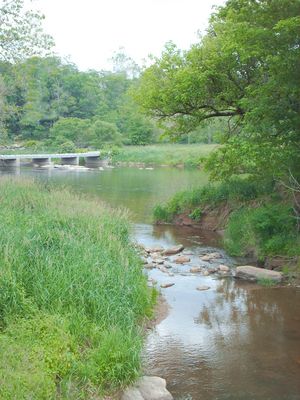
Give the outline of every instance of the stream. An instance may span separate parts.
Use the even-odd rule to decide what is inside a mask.
[[[212,268],[222,264],[232,267],[238,263],[226,254],[222,248],[219,236],[211,232],[201,231],[186,227],[156,226],[150,222],[153,205],[166,200],[179,190],[193,188],[207,183],[208,179],[204,172],[196,170],[181,170],[173,168],[158,168],[153,170],[132,168],[118,168],[99,171],[72,171],[56,169],[37,169],[26,167],[17,170],[1,169],[0,175],[18,174],[48,181],[58,186],[70,186],[77,191],[95,195],[115,208],[121,206],[129,209],[134,226],[134,239],[145,247],[158,246],[168,247],[181,243],[185,248],[184,252],[191,260],[183,265],[172,265],[169,275],[158,269],[147,270],[149,278],[156,281],[158,286],[165,283],[175,283],[172,287],[161,289],[169,306],[168,316],[148,333],[143,356],[145,373],[166,378],[168,389],[177,400],[300,400],[300,288],[283,287],[279,288],[266,288],[253,284],[211,274],[207,276],[189,271],[193,267]],[[220,256],[217,260],[202,262],[200,256],[211,252],[218,252]],[[207,290],[200,291],[195,289],[202,285],[209,286]]]

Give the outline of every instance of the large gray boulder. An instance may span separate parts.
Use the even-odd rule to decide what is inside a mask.
[[[133,387],[127,389],[123,394],[121,400],[173,400],[173,398],[166,388],[166,381],[159,377],[152,376],[152,377],[145,376],[140,378]]]
[[[236,268],[236,270],[235,277],[241,279],[253,281],[256,281],[260,279],[269,279],[273,281],[278,282],[282,281],[283,277],[282,273],[280,272],[265,269],[252,266],[241,266]]]

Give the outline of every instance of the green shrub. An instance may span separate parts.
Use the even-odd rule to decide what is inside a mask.
[[[231,214],[228,225],[226,229],[224,242],[227,249],[231,254],[239,256],[253,253],[257,256],[262,258],[267,255],[276,255],[280,254],[293,256],[299,254],[299,236],[296,229],[296,221],[294,217],[292,207],[281,203],[265,204],[259,207],[245,207]]]
[[[76,152],[76,148],[75,144],[71,141],[66,141],[59,145],[58,150],[63,153],[72,153]]]
[[[203,213],[202,214],[202,210],[199,208],[195,208],[191,214],[189,214],[189,217],[194,220],[196,221],[200,221],[201,218]]]

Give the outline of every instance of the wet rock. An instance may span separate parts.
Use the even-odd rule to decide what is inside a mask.
[[[274,281],[279,282],[283,279],[283,276],[281,272],[274,271],[256,267],[250,266],[241,266],[236,268],[236,270],[235,277],[241,279],[249,280],[252,281],[256,281],[260,279],[269,279]]]
[[[147,263],[149,264],[145,264],[144,267],[146,269],[152,269],[156,267],[151,263]]]
[[[142,396],[144,400],[173,400],[173,398],[166,388],[166,382],[164,379],[157,377],[142,377],[138,382],[137,387]]]
[[[213,274],[217,272],[218,270],[216,268],[212,267],[208,267],[208,270],[209,274]]]
[[[218,271],[218,276],[222,278],[229,277],[231,277],[231,273],[230,272],[222,271]]]
[[[177,264],[184,264],[190,262],[190,258],[187,256],[180,256],[178,257],[173,261]]]
[[[121,398],[121,400],[144,400],[144,398],[140,392],[137,388],[128,388],[123,394]]]
[[[175,283],[164,283],[159,286],[162,288],[167,288],[171,287],[175,285]]]
[[[190,272],[193,273],[198,273],[202,271],[202,268],[200,267],[193,266],[195,267],[190,268]]]
[[[201,256],[200,255],[201,260],[205,261],[209,261],[222,258],[222,255],[221,254],[217,252],[212,252],[214,253],[209,253],[205,255]]]
[[[179,253],[184,250],[184,246],[180,244],[180,245],[165,249],[162,254],[166,256],[173,255],[175,255]]]
[[[161,272],[169,274],[169,270],[165,267],[160,265],[157,267]]]
[[[147,253],[159,253],[163,251],[165,249],[161,246],[153,246],[155,247],[147,248],[146,249]]]
[[[210,287],[205,285],[201,285],[196,288],[198,291],[204,291],[210,289]]]
[[[218,266],[219,271],[225,272],[229,272],[230,270],[230,268],[228,266],[224,265],[223,266],[222,264]]]
[[[173,267],[172,264],[169,263],[165,263],[164,266],[169,269],[171,269]]]
[[[207,270],[205,270],[201,273],[205,276],[208,276],[209,275],[209,271]]]

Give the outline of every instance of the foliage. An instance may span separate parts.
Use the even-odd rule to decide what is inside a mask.
[[[155,221],[162,222],[172,222],[177,215],[184,213],[188,215],[193,219],[201,222],[201,216],[217,209],[227,208],[231,212],[225,226],[224,245],[226,249],[231,255],[238,256],[254,255],[263,261],[266,256],[286,255],[291,257],[300,255],[300,239],[294,210],[291,204],[291,200],[287,195],[271,194],[275,188],[274,183],[263,181],[259,182],[244,178],[245,179],[232,179],[217,185],[207,185],[201,188],[178,193],[165,204],[157,205],[153,211]]]
[[[267,287],[274,287],[276,284],[277,283],[273,280],[269,278],[262,278],[258,279],[257,283],[262,286]]]
[[[116,125],[112,123],[99,120],[95,120],[92,124],[90,128],[90,143],[95,147],[99,147],[105,144],[121,144],[121,137],[119,133]]]
[[[190,218],[194,220],[199,222],[203,214],[202,210],[199,208],[195,208],[189,215]]]
[[[156,59],[153,65],[143,72],[135,97],[142,106],[151,116],[160,119],[169,135],[177,135],[194,130],[200,122],[214,118],[223,118],[229,122],[230,128],[227,134],[223,135],[224,146],[214,155],[209,165],[215,179],[226,179],[233,175],[242,173],[279,175],[287,173],[289,169],[295,172],[299,172],[299,113],[300,83],[299,79],[300,23],[300,4],[298,0],[259,1],[237,0],[228,0],[224,6],[218,8],[211,18],[208,33],[187,51],[180,51],[173,43],[168,43],[161,57]]]
[[[256,182],[249,179],[237,179],[237,178],[215,185],[210,184],[199,188],[178,193],[165,204],[156,206],[154,210],[154,219],[157,221],[162,221],[171,222],[175,216],[181,213],[187,212],[193,215],[194,212],[198,214],[204,206],[210,208],[214,208],[227,203],[238,205],[243,202],[248,202],[254,200],[260,196],[270,193],[273,187],[272,182]]]
[[[8,0],[2,0],[2,4],[0,6],[0,59],[7,61],[15,61],[33,55],[44,54],[54,45],[53,40],[50,36],[44,33],[42,27],[42,21],[44,16],[36,12],[25,9],[25,4],[24,0],[16,0],[12,1]]]
[[[13,399],[17,398],[21,399],[30,398],[47,399],[55,397],[56,389],[55,381],[70,371],[71,366],[74,362],[77,356],[77,349],[73,339],[68,331],[68,327],[65,321],[61,318],[56,316],[38,314],[30,319],[20,319],[16,322],[11,323],[7,329],[0,336],[0,374],[2,383],[0,389],[0,397],[4,399]]]
[[[172,166],[199,167],[207,156],[216,149],[216,145],[197,145],[163,144],[161,145],[133,146],[127,146],[120,148],[117,154],[112,155],[113,162],[144,163],[147,165],[165,165]]]
[[[0,360],[0,374],[6,378],[15,369],[15,378],[2,380],[1,390],[10,398],[23,398],[30,389],[39,398],[52,398],[49,394],[58,385],[65,389],[74,385],[84,394],[87,381],[101,390],[111,389],[127,383],[134,379],[138,373],[140,365],[141,334],[138,324],[146,316],[151,314],[153,298],[142,273],[140,260],[130,242],[128,220],[125,212],[108,209],[97,201],[79,197],[65,190],[55,190],[48,186],[38,185],[29,180],[11,180],[7,178],[0,181],[1,191],[0,261],[2,266],[0,277],[0,313],[1,319],[0,344],[2,348]],[[23,371],[26,360],[30,360],[30,368]]]
[[[296,221],[291,206],[280,203],[276,203],[264,204],[259,207],[245,207],[232,213],[227,226],[224,241],[225,246],[231,254],[240,256],[254,253],[258,258],[263,258],[267,255],[287,255],[292,256],[299,255],[299,235],[297,234]]]
[[[78,147],[86,146],[88,144],[87,139],[88,141],[88,130],[90,129],[91,121],[86,119],[74,118],[70,117],[68,118],[62,118],[55,122],[50,130],[51,140],[55,141],[58,138],[63,138],[63,140],[68,140],[73,142]]]
[[[95,138],[96,121],[101,121],[115,125],[122,136],[121,141],[125,141],[129,144],[143,144],[151,141],[155,130],[152,122],[138,111],[137,107],[128,94],[130,88],[135,83],[123,73],[99,72],[93,71],[81,72],[74,65],[63,61],[56,57],[41,58],[33,57],[22,62],[14,64],[0,61],[0,106],[3,102],[3,109],[0,113],[0,128],[5,135],[12,140],[16,139],[43,140],[48,141],[48,147],[52,147],[58,137],[65,137],[64,141],[71,140],[78,147],[84,147],[93,146],[92,141],[99,143],[98,133]],[[95,130],[91,133],[89,127],[94,124]],[[120,142],[119,136],[116,141]]]

